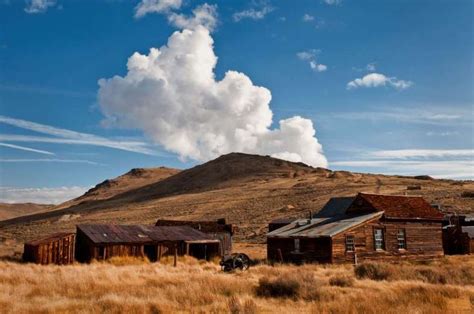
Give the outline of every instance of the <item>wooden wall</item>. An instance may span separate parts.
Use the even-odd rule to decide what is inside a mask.
[[[294,238],[267,238],[267,259],[274,262],[280,262],[282,257],[284,262],[302,263],[309,262],[327,263],[331,261],[331,240],[328,236],[327,238],[300,238],[300,251],[295,253],[295,243]]]
[[[42,243],[32,244],[25,244],[23,256],[23,260],[27,262],[31,262],[39,264],[57,264],[59,265],[70,264],[74,262],[74,252],[75,234],[69,234],[61,237],[49,240]]]
[[[420,222],[398,221],[385,221],[375,220],[337,235],[333,238],[332,259],[334,263],[350,262],[353,263],[355,259],[354,253],[349,252],[345,252],[345,235],[353,235],[355,244],[355,253],[358,261],[373,260],[420,260],[443,256],[442,226],[440,222]],[[374,245],[374,228],[381,228],[384,230],[385,245],[385,250],[375,250]],[[406,250],[398,250],[397,233],[399,229],[404,229],[406,236]]]

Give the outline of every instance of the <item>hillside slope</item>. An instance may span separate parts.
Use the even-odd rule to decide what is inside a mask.
[[[53,232],[71,230],[79,223],[141,223],[152,224],[159,218],[192,219],[213,219],[223,217],[240,227],[235,239],[255,242],[263,241],[268,222],[276,218],[306,216],[309,211],[317,212],[330,197],[353,195],[358,192],[421,195],[431,202],[441,204],[445,210],[461,212],[472,212],[474,207],[474,198],[461,198],[461,192],[474,190],[474,183],[470,181],[436,180],[426,176],[418,177],[408,177],[353,173],[345,171],[332,171],[268,157],[233,153],[184,171],[178,171],[174,174],[151,183],[142,185],[132,185],[118,189],[108,184],[103,184],[74,201],[63,204],[54,211],[44,214],[23,217],[17,220],[0,222],[0,227],[4,236],[23,241]],[[407,190],[416,186],[417,190]],[[100,190],[100,198],[95,194]]]
[[[16,203],[12,204],[8,203],[0,203],[0,221],[17,217],[21,216],[34,214],[40,212],[44,212],[53,209],[54,205],[45,204],[25,203]]]

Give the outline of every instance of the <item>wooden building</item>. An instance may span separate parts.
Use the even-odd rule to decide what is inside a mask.
[[[394,196],[367,194],[359,193],[355,198],[332,198],[319,213],[307,219],[300,219],[267,234],[267,254],[269,260],[286,262],[353,263],[368,260],[385,260],[428,259],[443,255],[442,228],[443,215],[420,197]]]
[[[74,262],[74,253],[75,233],[66,233],[56,233],[43,238],[25,243],[24,247],[23,260],[29,262],[40,264],[57,264],[59,265],[70,264]]]
[[[210,237],[210,236],[188,226],[163,226],[159,227],[155,226],[135,225],[77,225],[76,253],[76,259],[81,262],[88,262],[93,259],[102,260],[117,256],[125,256],[146,257],[151,261],[159,261],[161,257],[168,255],[190,255],[200,259],[209,259],[215,256],[219,256],[219,241]]]
[[[444,219],[443,234],[443,243],[444,253],[448,255],[461,254],[474,254],[474,217],[463,215],[451,214],[447,214]]]
[[[200,231],[220,241],[219,251],[222,256],[229,255],[232,253],[232,237],[234,233],[234,228],[232,224],[227,224],[225,218],[209,221],[173,220],[158,219],[155,226],[188,226]]]

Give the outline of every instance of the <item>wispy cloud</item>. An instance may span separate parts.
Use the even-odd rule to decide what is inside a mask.
[[[309,14],[304,14],[302,18],[303,21],[305,22],[309,22],[314,21],[315,17]]]
[[[343,160],[331,162],[331,167],[342,167],[347,170],[357,170],[359,168],[364,171],[377,172],[387,174],[410,175],[429,175],[438,178],[453,178],[474,179],[474,149],[399,149],[397,150],[380,150],[368,152],[360,152],[355,154],[355,159],[349,160]]]
[[[331,163],[331,167],[339,168],[340,167],[363,168],[364,169],[371,168],[373,172],[378,172],[390,175],[429,175],[438,178],[469,179],[474,179],[474,160],[451,160],[429,161],[417,161],[413,160],[409,161],[405,160],[355,160],[353,161],[336,161]],[[372,169],[379,169],[375,171]]]
[[[171,10],[179,9],[182,4],[182,0],[141,0],[135,8],[135,18],[140,18],[150,13],[167,13]]]
[[[447,126],[451,125],[472,127],[473,119],[471,109],[457,108],[453,106],[447,105],[443,108],[441,107],[429,106],[414,108],[395,106],[391,106],[381,109],[376,109],[368,111],[356,111],[330,114],[330,117],[339,119],[356,120],[385,121],[392,121],[408,123],[433,125],[438,126],[444,125]]]
[[[99,163],[87,160],[69,159],[0,159],[0,163],[76,163],[94,165],[101,165]]]
[[[366,88],[371,88],[384,86],[388,86],[393,87],[399,90],[407,89],[413,85],[413,82],[404,80],[400,80],[395,77],[388,77],[383,74],[377,73],[370,73],[361,78],[357,78],[354,80],[347,83],[347,89],[356,89],[361,87]]]
[[[254,8],[252,8],[234,13],[233,15],[233,19],[236,23],[244,19],[260,20],[264,18],[269,13],[273,11],[275,9],[266,2],[262,2]]]
[[[338,5],[342,3],[342,0],[323,0],[325,4],[330,5]]]
[[[73,186],[71,187],[66,187],[48,188],[44,187],[40,188],[26,188],[4,187],[0,187],[0,202],[9,203],[20,203],[29,202],[41,204],[58,204],[84,194],[90,187],[85,187]]]
[[[26,13],[33,14],[43,13],[47,11],[49,7],[54,7],[56,4],[56,0],[28,0],[26,6],[24,10]]]
[[[369,153],[370,156],[378,158],[390,158],[388,159],[397,158],[403,159],[410,158],[424,158],[457,157],[474,157],[474,149],[400,149],[398,150],[385,150],[377,151]]]
[[[36,149],[30,148],[28,147],[11,144],[5,143],[0,143],[0,146],[16,149],[26,151],[38,153],[48,155],[56,155],[53,153],[48,151]]]
[[[0,141],[9,142],[37,142],[63,144],[84,145],[89,145],[105,147],[150,155],[160,155],[159,151],[151,149],[148,143],[135,141],[118,141],[112,140],[91,134],[82,133],[66,129],[59,128],[24,120],[12,118],[4,116],[0,116],[0,123],[2,123],[28,130],[57,137],[46,137],[22,135],[18,135],[0,134]]]
[[[322,51],[315,49],[310,49],[312,50],[301,51],[303,52],[298,52],[296,55],[300,60],[308,62],[309,65],[312,70],[316,72],[323,72],[327,70],[327,66],[323,64],[318,63],[317,60],[317,55]]]

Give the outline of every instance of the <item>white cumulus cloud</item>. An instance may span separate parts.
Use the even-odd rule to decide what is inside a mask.
[[[179,9],[182,4],[182,0],[141,0],[135,8],[135,17],[140,18],[150,13],[161,13],[168,12],[172,9]]]
[[[410,81],[400,80],[395,77],[388,77],[383,74],[377,73],[370,73],[361,78],[358,78],[352,81],[347,84],[347,89],[355,89],[361,87],[370,88],[384,86],[390,86],[395,88],[401,90],[411,87],[414,83]]]
[[[33,14],[43,13],[47,11],[49,7],[54,7],[56,4],[56,0],[29,0],[24,10],[26,13]]]
[[[279,128],[271,129],[272,121],[272,112],[270,108],[271,94],[268,89],[254,85],[250,78],[241,72],[227,71],[221,80],[216,80],[214,70],[218,59],[213,50],[213,40],[207,28],[198,25],[193,30],[187,29],[173,34],[166,45],[160,48],[151,48],[149,54],[134,53],[127,62],[128,73],[123,77],[119,76],[99,80],[98,101],[107,123],[117,126],[140,129],[153,140],[168,150],[178,154],[183,159],[191,158],[202,162],[233,151],[270,155],[294,161],[299,161],[316,166],[327,167],[327,162],[320,144],[315,136],[315,130],[311,120],[297,116],[279,121]]]

